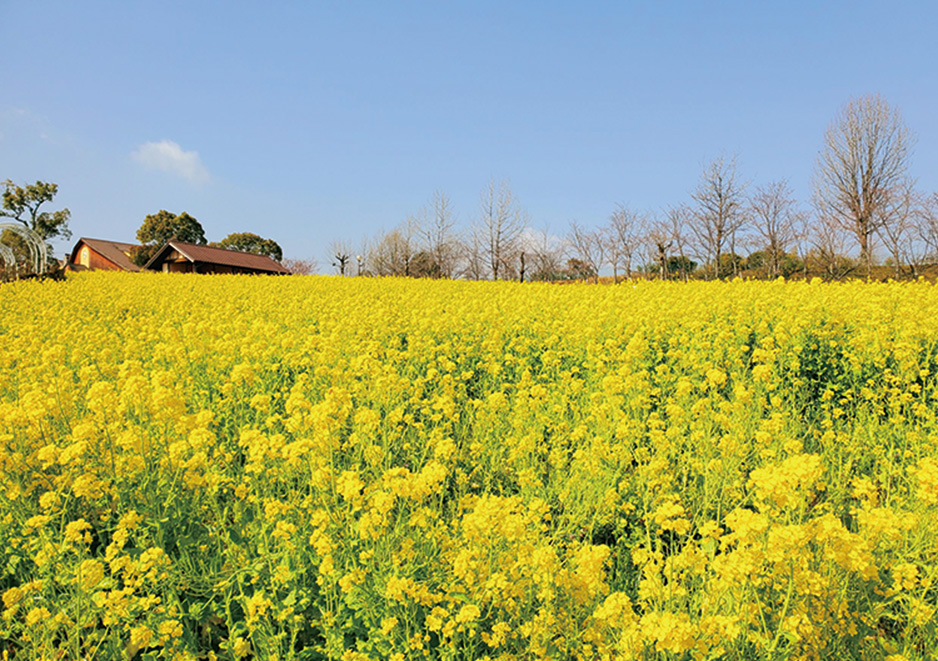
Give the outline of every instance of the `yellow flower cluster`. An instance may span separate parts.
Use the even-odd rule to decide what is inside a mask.
[[[61,283],[14,282],[0,288],[0,658],[179,659],[566,659],[589,660],[930,659],[938,656],[938,290],[926,283],[639,283],[605,287],[317,277],[291,278],[85,273]]]

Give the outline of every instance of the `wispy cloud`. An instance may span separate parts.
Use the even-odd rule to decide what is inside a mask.
[[[59,140],[52,136],[62,135],[50,125],[46,118],[25,108],[5,106],[0,108],[0,140],[7,138],[18,138],[30,141],[38,137],[42,141],[55,145],[59,144]]]
[[[171,173],[184,179],[195,185],[200,185],[208,182],[211,177],[208,171],[202,163],[197,151],[184,151],[177,143],[167,140],[156,142],[146,142],[130,154],[135,161],[149,169]]]

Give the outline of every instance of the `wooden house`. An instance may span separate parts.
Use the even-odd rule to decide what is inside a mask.
[[[67,259],[66,271],[101,270],[132,271],[137,272],[142,269],[131,261],[131,251],[134,245],[120,242],[82,237],[75,245]]]
[[[202,245],[186,243],[175,240],[170,240],[154,254],[143,268],[147,270],[167,272],[231,274],[235,273],[252,274],[290,274],[288,270],[270,257]]]

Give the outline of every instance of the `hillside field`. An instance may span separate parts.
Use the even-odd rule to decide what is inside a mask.
[[[938,407],[938,288],[926,282],[892,283],[750,282],[628,283],[606,286],[460,282],[395,279],[86,273],[58,281],[0,284],[0,659],[436,659],[719,660],[844,659],[911,661],[938,656]]]

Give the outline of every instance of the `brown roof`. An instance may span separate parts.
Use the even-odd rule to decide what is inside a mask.
[[[77,255],[80,246],[84,244],[121,268],[128,271],[139,271],[142,269],[132,262],[128,254],[134,246],[134,244],[105,240],[81,237],[75,245],[70,256],[69,261],[72,265],[76,263]]]
[[[173,248],[192,262],[208,263],[228,266],[262,272],[289,274],[288,270],[270,257],[202,245],[191,244],[170,239],[150,260],[144,268],[148,269],[161,258],[168,248]]]

